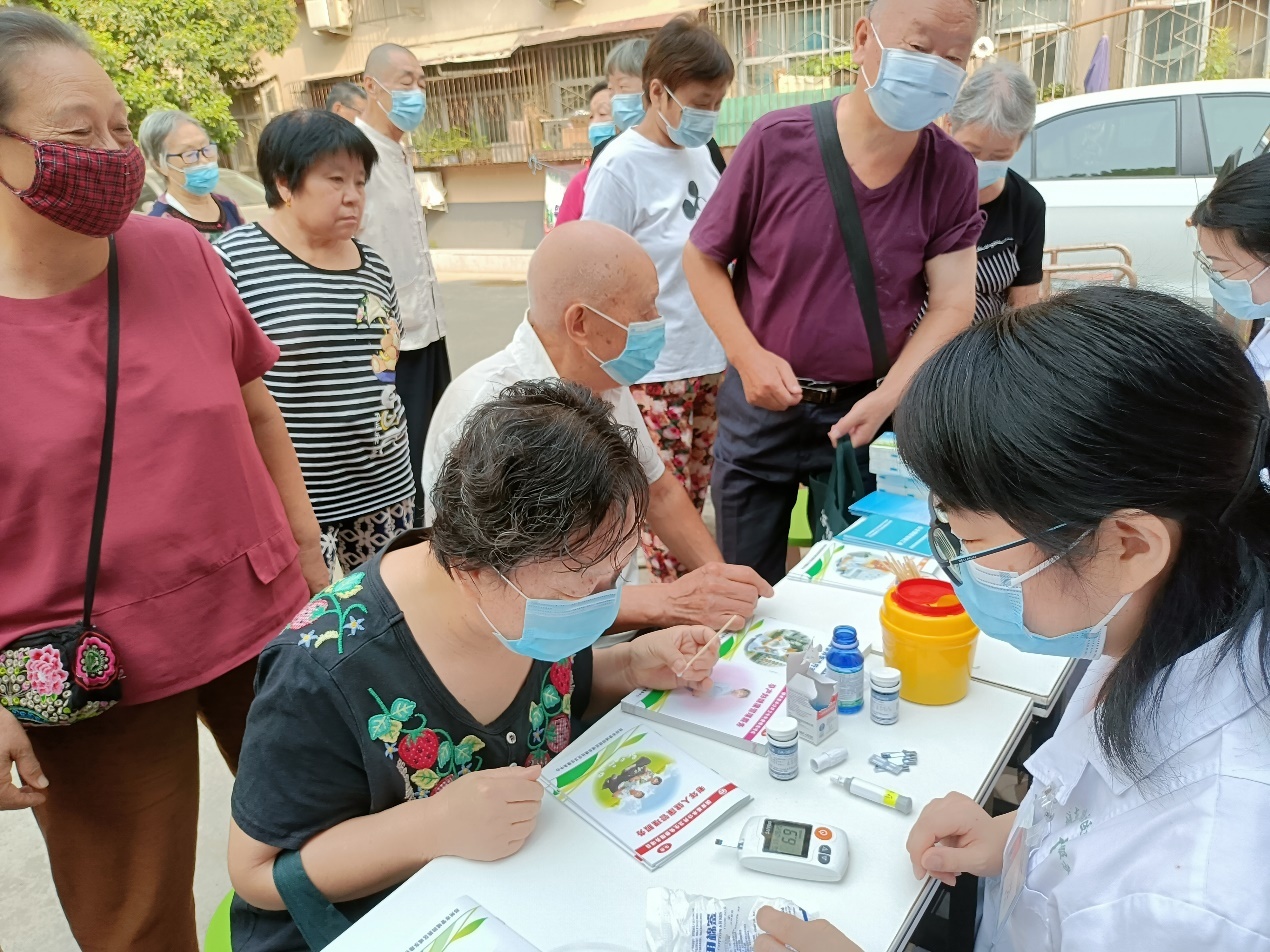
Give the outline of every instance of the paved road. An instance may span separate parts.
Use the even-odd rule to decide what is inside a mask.
[[[447,344],[453,372],[455,376],[478,361],[503,348],[509,341],[527,306],[525,287],[522,283],[483,281],[455,280],[441,282],[441,292],[447,327]]]
[[[76,948],[54,892],[40,834],[29,811],[0,813],[0,945],[4,952],[76,952]],[[455,375],[506,345],[526,308],[524,284],[461,280],[441,282],[441,291],[448,327],[448,346]],[[200,930],[205,929],[215,908],[230,889],[225,860],[229,821],[229,798],[232,780],[209,736],[200,727],[202,796],[195,889],[196,904]],[[85,778],[85,797],[91,796],[91,778]]]

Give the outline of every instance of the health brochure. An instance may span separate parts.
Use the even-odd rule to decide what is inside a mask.
[[[817,543],[789,574],[789,578],[805,582],[828,585],[883,596],[898,580],[887,559],[905,557],[883,549],[835,539]],[[923,576],[938,577],[939,569],[933,559],[910,556]]]
[[[330,946],[329,952],[375,949],[379,952],[540,952],[470,896],[462,896],[453,900],[411,905],[409,915],[382,915],[368,918]]]
[[[681,689],[671,691],[637,690],[622,700],[622,709],[628,713],[666,724],[746,750],[766,753],[766,725],[783,707],[786,695],[785,659],[788,654],[807,650],[817,638],[817,634],[795,625],[773,619],[756,619],[742,631],[725,636],[719,645],[719,659],[712,674],[713,686],[702,693]]]
[[[749,801],[751,796],[658,734],[627,722],[605,731],[590,731],[544,768],[540,781],[551,795],[562,802],[622,850],[651,870],[668,862],[708,830]]]

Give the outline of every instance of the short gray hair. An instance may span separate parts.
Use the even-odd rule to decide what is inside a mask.
[[[92,55],[94,51],[90,40],[80,28],[43,11],[27,7],[2,6],[0,10],[0,121],[3,121],[16,104],[16,96],[12,80],[20,60],[36,50],[49,47],[61,47],[81,50]]]
[[[1018,65],[1007,62],[997,62],[980,66],[962,87],[958,97],[950,113],[950,126],[953,131],[967,125],[982,125],[1003,135],[1020,139],[1030,132],[1035,122],[1037,93],[1035,83]]]
[[[183,111],[173,109],[153,112],[142,121],[138,133],[138,142],[146,158],[157,168],[162,168],[166,160],[166,142],[171,133],[180,126],[188,123],[206,132],[202,124]]]
[[[610,51],[605,62],[605,75],[623,74],[642,78],[643,64],[650,44],[647,38],[631,38],[617,44]]]
[[[608,404],[580,384],[554,379],[524,381],[504,389],[497,398],[472,410],[445,460],[429,498],[436,512],[430,540],[433,554],[448,573],[492,567],[505,576],[523,565],[564,560],[582,568],[622,554],[637,536],[647,514],[650,486],[635,453],[635,430],[617,423]],[[627,514],[634,509],[634,523]]]

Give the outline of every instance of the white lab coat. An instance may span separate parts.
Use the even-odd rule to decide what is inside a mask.
[[[1092,663],[1054,735],[1025,764],[1034,779],[1028,798],[1036,806],[1047,789],[1056,802],[1048,831],[1031,852],[1022,897],[1004,928],[997,930],[1002,880],[990,880],[975,952],[1114,952],[1201,952],[1270,952],[1270,706],[1256,655],[1257,629],[1243,640],[1244,663],[1254,689],[1246,689],[1233,651],[1213,670],[1218,642],[1214,640],[1177,661],[1153,728],[1144,781],[1132,784],[1109,767],[1095,739],[1092,706],[1115,661],[1105,657]]]

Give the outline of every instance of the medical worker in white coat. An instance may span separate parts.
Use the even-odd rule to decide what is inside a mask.
[[[1199,952],[1268,952],[1270,943],[1270,475],[1266,473],[1270,417],[1265,390],[1235,340],[1210,317],[1175,299],[1145,291],[1103,287],[1082,290],[980,323],[957,337],[918,371],[895,420],[900,453],[932,493],[932,545],[981,632],[1034,653],[1093,659],[1054,736],[1026,761],[1032,787],[1017,812],[994,818],[961,792],[927,804],[907,840],[913,872],[951,884],[962,872],[989,878],[976,952]],[[854,952],[857,947],[826,921],[801,923],[766,908],[756,952]]]

